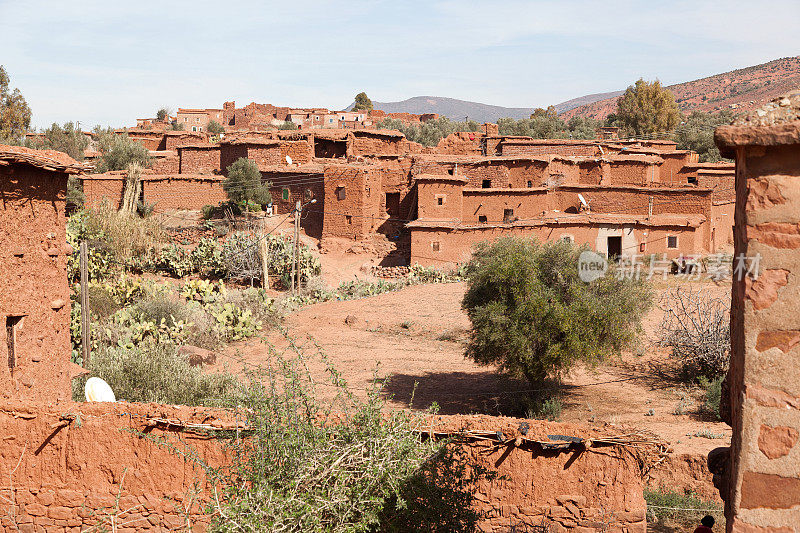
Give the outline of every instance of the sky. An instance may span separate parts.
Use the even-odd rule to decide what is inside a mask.
[[[665,84],[683,82],[800,53],[800,0],[655,1],[650,0],[458,1],[351,0],[345,1],[163,1],[0,0],[0,61],[33,110],[33,126],[40,128],[55,122],[79,121],[86,130],[96,125],[133,126],[136,118],[152,117],[160,107],[221,107],[224,101],[235,100],[240,107],[252,102],[299,107],[345,108],[363,90],[375,101],[396,101],[420,95],[449,97],[508,107],[542,107],[587,94],[624,89],[638,78],[659,79]]]

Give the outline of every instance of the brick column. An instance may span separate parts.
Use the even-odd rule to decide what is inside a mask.
[[[731,320],[732,345],[730,370],[727,378],[729,411],[722,414],[733,426],[733,435],[722,494],[726,502],[727,532],[754,533],[800,533],[800,333],[800,91],[778,99],[731,126],[717,128],[715,139],[724,156],[736,158],[735,269],[740,257],[748,258],[742,266],[753,267],[751,273],[734,273]]]

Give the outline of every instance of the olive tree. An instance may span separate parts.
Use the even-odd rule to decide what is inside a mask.
[[[586,248],[562,241],[541,244],[533,240],[508,237],[500,239],[491,244],[479,243],[467,268],[469,286],[462,303],[472,324],[466,356],[483,365],[498,365],[501,370],[536,383],[550,377],[559,378],[577,363],[596,364],[629,345],[640,329],[641,319],[652,303],[651,289],[645,280],[631,279],[608,274],[589,283],[582,281],[578,273],[578,257]]]
[[[640,78],[633,86],[629,86],[625,92],[618,100],[616,118],[621,126],[638,136],[647,135],[671,131],[677,126],[680,120],[680,113],[672,92],[661,85],[660,81],[648,82]]]
[[[254,204],[265,205],[271,202],[271,196],[269,188],[270,184],[262,181],[262,175],[255,162],[246,158],[240,158],[227,168],[227,177],[223,182],[223,188],[231,202],[241,206],[247,210]]]

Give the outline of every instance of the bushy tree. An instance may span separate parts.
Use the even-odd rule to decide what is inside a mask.
[[[271,202],[271,196],[269,188],[270,184],[262,181],[262,176],[255,162],[246,158],[240,158],[227,168],[227,177],[223,182],[223,188],[230,201],[249,209],[251,203],[265,205]]]
[[[224,128],[221,124],[213,120],[208,123],[207,127],[207,131],[213,135],[218,135],[224,132]]]
[[[718,113],[705,113],[698,111],[692,112],[676,129],[674,139],[678,144],[679,149],[693,150],[698,153],[700,162],[716,162],[723,159],[714,142],[713,136],[715,128],[721,125],[729,124],[735,119],[735,113],[729,110],[723,110]]]
[[[175,131],[183,131],[184,129],[184,125],[183,123],[179,123],[176,121],[172,121],[171,126],[172,130]]]
[[[465,121],[452,121],[445,117],[438,118],[440,119],[431,120],[421,124],[408,124],[398,119],[385,118],[378,123],[377,127],[381,129],[388,129],[397,130],[404,134],[408,140],[419,143],[425,146],[436,146],[441,139],[455,132],[466,131],[479,131],[480,125],[476,122],[471,120]]]
[[[54,123],[48,128],[43,131],[43,136],[34,138],[26,142],[27,146],[37,149],[50,149],[60,151],[65,153],[77,161],[82,161],[84,157],[84,151],[89,145],[89,140],[77,126],[76,124],[69,122],[62,126],[56,123]]]
[[[360,93],[355,96],[355,104],[352,111],[368,111],[373,109],[373,104],[371,100],[364,91]]]
[[[285,121],[277,128],[280,130],[298,130],[298,125],[291,121]]]
[[[18,143],[22,139],[30,125],[32,113],[25,99],[17,88],[11,90],[10,85],[10,79],[5,69],[0,64],[0,142],[11,143]]]
[[[607,275],[587,284],[578,277],[578,257],[585,248],[563,241],[541,244],[533,240],[508,237],[478,245],[468,266],[468,289],[461,303],[472,323],[467,355],[481,365],[495,365],[512,375],[524,377],[534,384],[552,376],[558,378],[578,363],[594,364],[630,345],[640,327],[641,318],[651,305],[652,295],[646,281],[628,279]]]
[[[578,139],[592,139],[596,137],[596,130],[600,122],[591,118],[574,117],[566,122],[559,117],[552,106],[548,110],[538,109],[527,119],[515,120],[511,118],[500,118],[497,122],[500,135],[518,135],[541,139],[557,139],[562,138],[567,139],[571,138]]]
[[[678,124],[680,120],[680,114],[673,93],[661,85],[660,81],[648,82],[640,78],[633,86],[629,86],[625,93],[618,99],[616,117],[621,126],[638,136],[651,135],[657,133],[672,131]]]
[[[156,119],[163,122],[167,120],[169,118],[170,112],[168,108],[166,107],[162,107],[157,111],[156,115]]]
[[[97,127],[95,131],[99,149],[102,154],[95,166],[95,172],[104,172],[118,170],[126,170],[133,162],[145,168],[151,163],[148,151],[142,144],[128,137],[127,133],[116,134],[111,128],[104,129]]]

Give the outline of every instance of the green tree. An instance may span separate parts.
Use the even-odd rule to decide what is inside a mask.
[[[298,125],[291,121],[285,121],[277,128],[280,130],[298,130]]]
[[[227,177],[223,182],[223,188],[227,195],[229,200],[249,210],[252,204],[265,205],[271,202],[270,183],[262,181],[262,176],[255,162],[246,158],[240,158],[227,168]]]
[[[498,365],[501,370],[537,383],[549,377],[559,378],[577,363],[595,364],[630,344],[640,328],[641,319],[651,304],[652,296],[646,281],[628,279],[607,275],[590,283],[583,282],[578,276],[578,256],[586,249],[564,241],[549,242],[541,244],[531,239],[501,238],[492,244],[479,243],[467,268],[469,287],[461,303],[472,323],[467,355],[481,365]]]
[[[172,130],[177,131],[183,131],[184,129],[184,125],[183,123],[179,123],[176,121],[172,121],[171,124]]]
[[[380,121],[376,126],[381,129],[388,129],[397,130],[404,134],[408,140],[419,143],[425,146],[436,146],[441,139],[455,132],[466,131],[479,131],[480,125],[476,122],[471,120],[458,122],[452,121],[445,117],[434,120],[431,120],[419,125],[411,124],[407,124],[398,119],[387,118]]]
[[[640,136],[672,131],[678,124],[680,120],[680,114],[672,92],[662,87],[660,81],[648,82],[640,78],[633,86],[629,86],[625,93],[618,99],[616,116],[621,126],[625,128],[635,135]]]
[[[218,135],[224,132],[224,128],[221,124],[213,120],[208,123],[207,127],[207,131],[213,135]]]
[[[89,139],[74,123],[68,122],[62,126],[56,123],[54,123],[48,128],[43,131],[43,136],[33,138],[26,142],[26,146],[37,149],[50,149],[59,151],[65,153],[77,161],[82,161],[84,157],[84,151],[89,147]]]
[[[355,104],[352,111],[368,111],[373,109],[373,104],[371,100],[364,91],[360,93],[355,96]]]
[[[729,124],[735,119],[735,113],[729,110],[723,110],[718,113],[706,113],[695,111],[685,118],[676,129],[674,139],[678,144],[678,149],[692,150],[698,153],[700,162],[715,162],[723,160],[713,138],[715,128],[721,125]]]
[[[162,122],[166,121],[169,117],[170,113],[168,108],[166,107],[162,107],[157,111],[156,116],[157,120]]]
[[[21,141],[30,125],[32,113],[25,99],[17,88],[11,90],[10,85],[10,79],[5,69],[0,64],[0,142],[17,143]]]
[[[104,172],[118,170],[126,170],[132,163],[136,163],[143,167],[149,166],[150,160],[148,150],[140,143],[128,137],[127,133],[116,134],[111,128],[103,129],[99,127],[95,129],[99,150],[102,154],[95,166],[95,172]]]

